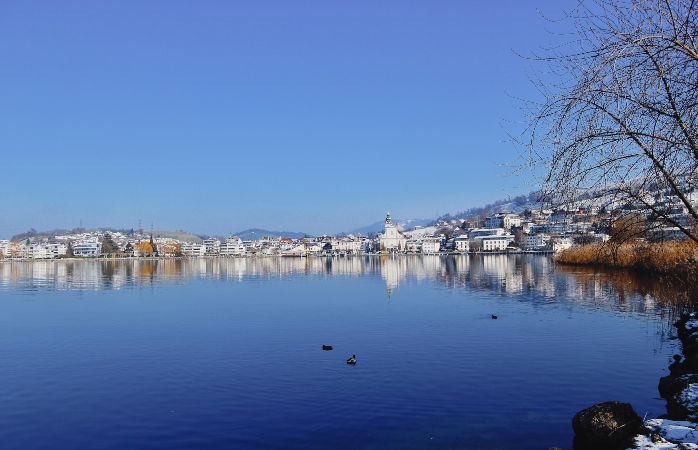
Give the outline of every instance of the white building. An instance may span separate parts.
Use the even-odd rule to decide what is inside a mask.
[[[182,254],[186,256],[200,257],[206,255],[206,248],[203,244],[189,243],[184,243],[181,247]]]
[[[49,251],[48,245],[39,244],[35,244],[29,247],[31,252],[30,257],[34,259],[44,259],[53,258],[53,253]]]
[[[54,258],[68,254],[67,253],[67,245],[62,243],[54,243],[50,244],[47,244],[48,249]]]
[[[492,236],[494,235],[499,236],[504,235],[504,228],[475,228],[468,230],[468,237],[471,239],[482,236]]]
[[[573,245],[572,239],[568,238],[554,238],[556,239],[551,239],[551,242],[552,250],[556,252],[562,250],[571,248]]]
[[[455,250],[461,252],[465,253],[469,252],[470,247],[469,244],[469,240],[467,236],[463,235],[459,236],[454,239]]]
[[[408,252],[416,253],[422,251],[422,239],[420,239],[412,238],[407,240],[406,244],[406,248]]]
[[[477,245],[484,251],[501,251],[505,250],[510,243],[513,242],[513,236],[507,235],[493,235],[491,236],[479,236],[473,239]]]
[[[340,252],[353,253],[357,254],[363,252],[363,244],[362,240],[345,238],[336,241],[332,243],[332,250],[336,252]]]
[[[398,230],[397,224],[393,224],[390,214],[388,212],[385,222],[385,231],[379,238],[380,246],[382,250],[393,250],[402,251],[406,249],[407,239],[402,232]]]
[[[74,256],[94,257],[98,257],[101,253],[101,244],[94,242],[77,243],[73,248],[73,252]]]
[[[503,228],[509,230],[513,226],[517,227],[521,225],[521,218],[518,214],[504,213],[496,213],[486,219],[486,228]]]
[[[221,256],[238,256],[246,254],[246,249],[244,244],[242,240],[238,237],[230,237],[226,239],[225,243],[221,244],[219,251]]]
[[[550,238],[547,234],[535,234],[531,235],[526,235],[523,244],[524,248],[529,249],[539,249],[543,247],[547,246]]]
[[[440,238],[425,238],[422,242],[422,253],[435,253],[439,252],[440,248]]]
[[[203,244],[205,248],[205,253],[209,255],[214,255],[219,254],[220,250],[221,243],[218,239],[212,238],[211,239],[207,239],[203,241]]]

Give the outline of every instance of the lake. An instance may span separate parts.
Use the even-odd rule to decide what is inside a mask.
[[[666,289],[642,287],[642,281],[581,270],[556,268],[549,257],[536,255],[329,257],[325,258],[252,258],[222,259],[0,262],[0,440],[2,448],[22,449],[337,448],[380,449],[543,449],[549,446],[572,447],[571,419],[578,410],[611,399],[630,403],[641,416],[652,418],[667,412],[656,387],[678,349],[671,325],[679,307],[665,298]],[[357,365],[345,364],[355,354]]]

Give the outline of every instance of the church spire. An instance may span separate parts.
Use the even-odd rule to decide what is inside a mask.
[[[389,212],[388,211],[386,218],[385,223],[389,225],[392,225],[392,220]]]

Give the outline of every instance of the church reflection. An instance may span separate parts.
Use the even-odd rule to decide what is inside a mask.
[[[388,298],[394,298],[403,283],[432,281],[448,288],[466,291],[494,291],[505,295],[532,294],[540,302],[576,301],[593,305],[600,300],[615,298],[620,308],[649,309],[663,303],[689,304],[695,301],[693,290],[688,289],[679,282],[672,284],[664,279],[592,271],[576,268],[557,268],[549,256],[519,254],[521,255],[464,255],[442,256],[416,255],[391,255],[358,257],[290,258],[283,257],[247,258],[156,259],[85,261],[0,261],[0,290],[45,289],[68,290],[110,290],[166,283],[184,283],[194,279],[204,279],[239,282],[249,279],[266,279],[299,276],[324,277],[380,277],[385,283]],[[628,293],[640,294],[641,302],[624,302]]]

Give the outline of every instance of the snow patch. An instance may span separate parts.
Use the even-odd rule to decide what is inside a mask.
[[[685,329],[690,330],[698,328],[698,320],[696,319],[689,319],[685,324]]]
[[[669,441],[676,443],[691,443],[698,444],[698,424],[686,421],[676,421],[664,419],[650,419],[645,422],[645,426],[653,432],[656,432]]]
[[[698,384],[694,383],[690,384],[676,395],[677,402],[687,409],[689,412],[688,417],[691,419],[698,419]]]
[[[636,437],[633,442],[634,446],[627,450],[680,450],[698,450],[698,445],[690,443],[672,443],[663,439],[659,440],[658,442],[654,442],[650,437],[641,435]]]
[[[402,232],[406,237],[410,238],[429,237],[434,235],[437,230],[436,226],[430,226],[415,230]]]
[[[641,435],[634,438],[634,447],[631,449],[654,450],[669,450],[673,449],[698,450],[698,424],[685,421],[676,421],[664,419],[650,419],[645,422],[645,426],[653,433],[657,434],[662,437],[653,437]]]

